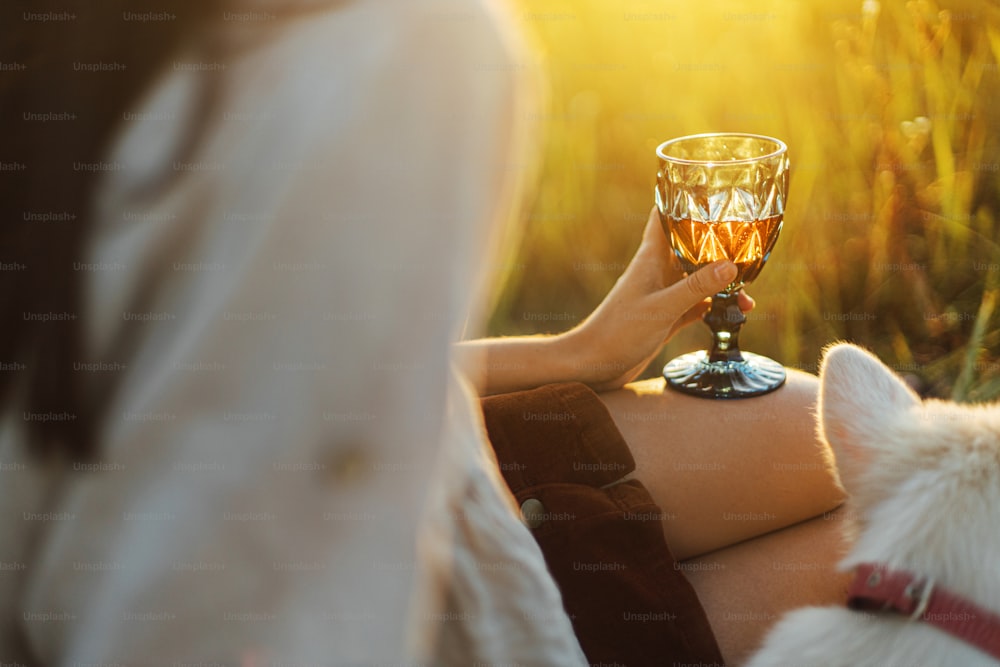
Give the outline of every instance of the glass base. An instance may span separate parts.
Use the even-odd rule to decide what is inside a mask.
[[[677,391],[705,398],[728,399],[748,398],[772,392],[783,385],[786,379],[786,372],[782,365],[771,359],[754,353],[742,352],[743,361],[709,362],[707,352],[703,350],[680,356],[670,361],[662,371],[669,387]]]

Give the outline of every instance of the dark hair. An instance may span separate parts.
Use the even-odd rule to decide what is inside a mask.
[[[51,453],[59,449],[77,460],[95,454],[94,431],[101,397],[84,395],[83,374],[74,370],[82,360],[85,324],[80,275],[75,271],[94,221],[89,219],[97,172],[86,167],[104,159],[125,111],[136,102],[186,38],[195,35],[220,4],[207,0],[193,2],[136,0],[69,1],[65,2],[4,3],[0,17],[0,119],[4,135],[0,158],[0,305],[0,405],[9,407],[17,399],[34,453]]]

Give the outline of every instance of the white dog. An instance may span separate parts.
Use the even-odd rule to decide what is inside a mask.
[[[760,651],[748,663],[750,667],[791,666],[967,667],[1000,665],[1000,406],[959,405],[937,400],[921,401],[896,375],[869,353],[849,344],[839,344],[827,350],[822,364],[819,409],[819,433],[834,449],[842,482],[850,496],[847,512],[853,546],[840,568],[857,572],[851,588],[854,604],[868,610],[844,607],[806,608],[790,613],[771,632]]]

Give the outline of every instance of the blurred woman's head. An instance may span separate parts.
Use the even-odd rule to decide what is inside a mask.
[[[212,0],[166,3],[147,0],[111,0],[99,2],[7,4],[0,22],[0,61],[9,66],[0,75],[0,114],[5,132],[0,175],[0,305],[4,319],[0,331],[0,402],[42,417],[24,420],[34,451],[61,449],[76,457],[92,454],[93,425],[100,397],[83,395],[80,374],[73,369],[82,359],[85,326],[82,286],[77,270],[92,222],[89,218],[91,198],[104,170],[101,165],[117,129],[132,106],[187,39],[196,39],[206,20],[218,13],[221,4]]]

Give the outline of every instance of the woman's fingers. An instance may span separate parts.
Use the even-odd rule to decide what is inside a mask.
[[[677,331],[690,324],[702,318],[708,310],[710,306],[710,301],[706,299],[692,307],[681,316],[673,326],[670,332],[670,337]]]
[[[664,286],[671,286],[684,278],[684,273],[672,249],[663,229],[657,207],[653,206],[650,211],[645,228],[644,227],[642,250],[649,252],[652,256],[662,260],[664,267]],[[755,307],[755,300],[741,289],[739,293],[739,307],[744,312],[748,312]],[[690,321],[699,315],[689,317],[686,313],[683,319]],[[700,284],[695,286],[700,289]]]
[[[667,338],[671,337],[675,332],[696,321],[702,319],[710,307],[711,303],[711,299],[705,299],[684,313],[676,322],[671,329]],[[755,300],[741,290],[738,301],[741,311],[745,313],[751,311],[755,306]]]
[[[661,282],[661,287],[666,287],[682,278],[684,274],[674,254],[660,220],[659,214],[655,206],[650,211],[644,231],[640,254],[645,254],[649,261],[655,263],[657,270],[656,279]]]
[[[737,275],[737,266],[728,260],[720,260],[706,266],[678,280],[671,285],[660,291],[656,296],[659,306],[669,313],[674,313],[679,320],[684,313],[707,298],[724,290]]]
[[[643,234],[643,241],[665,249],[669,250],[669,246],[662,226],[657,208],[653,206],[650,211]]]
[[[675,332],[704,315],[709,305],[708,298],[726,288],[737,274],[737,267],[729,260],[720,260],[704,267],[677,281],[657,294],[657,306],[664,314],[663,320],[672,321],[664,336],[664,341],[669,339]]]

